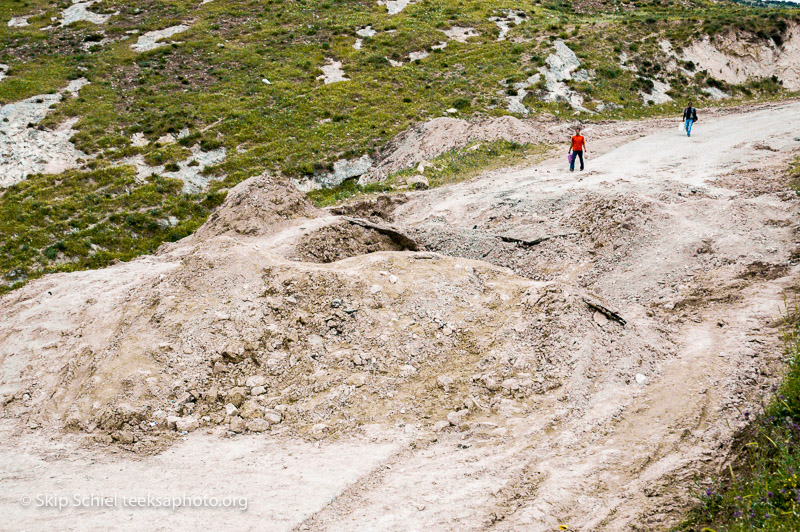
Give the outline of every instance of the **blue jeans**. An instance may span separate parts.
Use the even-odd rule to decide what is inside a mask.
[[[689,119],[688,118],[685,122],[685,129],[687,133],[687,136],[691,136],[691,131],[693,123],[693,120]]]
[[[580,158],[580,170],[584,170],[584,164],[583,151],[581,150],[576,150],[572,152],[573,154],[573,158],[570,164],[570,171],[574,171],[576,159]]]

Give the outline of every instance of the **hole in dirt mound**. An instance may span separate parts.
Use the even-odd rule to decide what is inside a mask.
[[[347,222],[323,227],[302,237],[296,246],[292,259],[318,263],[329,263],[356,256],[382,251],[398,251],[413,250],[414,246],[395,236],[383,233],[378,230]]]

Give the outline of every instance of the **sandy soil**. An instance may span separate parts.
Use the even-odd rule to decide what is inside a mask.
[[[251,192],[244,188],[195,236],[156,255],[104,270],[47,277],[0,299],[1,390],[9,413],[0,424],[0,512],[25,529],[151,529],[197,528],[214,519],[231,529],[286,530],[549,530],[563,524],[575,530],[663,529],[680,517],[695,481],[725,466],[732,439],[745,423],[740,411],[752,408],[780,375],[782,355],[773,323],[800,271],[795,263],[798,205],[780,174],[800,146],[792,127],[800,120],[800,103],[793,102],[702,118],[690,139],[680,133],[677,121],[644,123],[621,134],[587,130],[591,156],[583,173],[566,171],[565,152],[536,166],[494,172],[463,184],[415,193],[379,213],[436,254],[386,250],[324,264],[290,263],[299,246],[340,221],[288,199],[275,212],[302,211],[302,220],[272,222],[248,203]],[[23,402],[47,404],[47,393],[66,404],[48,407],[66,412],[73,394],[96,390],[62,378],[72,348],[107,353],[91,362],[101,369],[156,333],[191,325],[196,345],[205,334],[190,309],[200,305],[223,321],[218,309],[261,311],[236,297],[265,274],[250,263],[281,272],[283,284],[299,285],[304,278],[322,279],[329,292],[342,282],[376,320],[356,324],[348,341],[385,340],[374,352],[408,345],[439,356],[451,366],[453,382],[436,377],[446,370],[428,359],[350,364],[347,393],[361,393],[348,417],[367,409],[372,417],[344,426],[306,427],[322,414],[314,386],[303,388],[279,428],[260,434],[238,434],[210,421],[195,432],[177,435],[161,453],[130,453],[125,445],[97,443],[80,432],[71,435]],[[247,497],[248,510],[222,509],[40,508],[38,494],[130,496],[149,493],[159,496],[193,495]],[[178,294],[187,309],[178,324],[160,311],[155,289],[165,301]],[[325,365],[325,356],[282,373],[287,382],[322,366],[330,376],[346,366]],[[372,381],[398,365],[406,373],[393,388]],[[469,328],[481,338],[471,347],[447,342]],[[422,333],[423,314],[438,313],[436,333]],[[441,424],[433,422],[461,401],[469,404]],[[406,337],[400,325],[411,318],[419,316]],[[428,395],[445,410],[418,404]],[[179,368],[195,362],[184,348]],[[192,290],[208,277],[207,295]],[[33,497],[30,507],[19,503],[22,496]]]

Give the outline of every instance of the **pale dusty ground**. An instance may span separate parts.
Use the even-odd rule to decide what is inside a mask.
[[[554,349],[542,351],[523,337],[512,344],[517,360],[536,353],[535,374],[544,373],[558,385],[524,397],[510,392],[486,410],[471,409],[468,423],[433,433],[423,420],[402,419],[380,409],[376,425],[312,442],[284,431],[226,437],[214,425],[183,437],[161,454],[144,455],[87,441],[47,425],[37,430],[20,429],[13,417],[0,423],[0,513],[21,529],[196,529],[215,521],[224,529],[285,530],[551,530],[563,523],[576,530],[661,529],[678,519],[696,475],[702,477],[723,467],[733,434],[744,425],[740,410],[748,409],[777,378],[781,357],[774,322],[799,271],[790,258],[797,245],[797,202],[778,178],[790,155],[800,148],[793,126],[800,121],[800,103],[793,102],[700,120],[691,140],[680,134],[675,121],[593,143],[591,129],[587,134],[592,155],[583,174],[565,171],[565,152],[537,166],[496,172],[469,182],[416,194],[393,211],[394,220],[430,249],[462,258],[459,273],[480,257],[510,271],[489,268],[480,274],[494,277],[480,292],[489,296],[507,283],[534,295],[544,314],[520,315],[514,298],[496,308],[506,322],[563,320]],[[178,246],[169,252],[105,270],[47,277],[0,301],[0,312],[18,321],[0,330],[1,392],[14,395],[32,370],[24,364],[44,364],[46,357],[25,359],[8,350],[21,348],[9,334],[16,329],[36,341],[72,334],[57,328],[80,318],[100,286],[106,288],[93,322],[79,324],[84,331],[108,329],[108,335],[91,334],[96,350],[121,338],[114,331],[117,311],[110,302],[127,302],[134,287],[167,279],[179,285],[190,280],[171,276],[196,250]],[[20,506],[20,496],[53,493],[67,495],[110,494],[248,496],[248,510],[56,510]],[[328,265],[301,266],[316,275],[323,271],[368,277],[368,284],[380,282],[376,267],[396,268],[399,285],[417,280],[404,295],[420,310],[431,279],[459,294],[471,285],[443,278],[453,259],[439,259],[424,278],[426,259],[412,261],[413,253],[384,252]],[[246,276],[245,251],[272,265],[273,253],[287,255],[299,236],[331,223],[333,217],[317,217],[308,219],[267,237],[230,246],[229,267]],[[588,291],[596,294],[629,322],[624,327],[566,304]],[[499,241],[495,233],[528,238],[563,235],[525,249]],[[40,390],[54,382],[75,392],[71,382],[44,375]],[[60,322],[45,323],[46,305],[65,315]],[[559,294],[567,306],[546,303],[550,294]],[[202,247],[211,265],[216,244]],[[244,215],[229,225],[257,223]],[[214,235],[201,230],[191,244]],[[633,378],[637,372],[648,378],[642,385]],[[128,316],[132,336],[137,317]],[[564,372],[551,376],[549,365]],[[41,292],[54,290],[50,301]]]

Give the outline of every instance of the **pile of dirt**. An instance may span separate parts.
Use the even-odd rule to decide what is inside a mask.
[[[511,116],[495,117],[480,117],[469,121],[461,119],[442,117],[415,125],[392,139],[378,156],[374,167],[358,180],[362,184],[383,180],[391,173],[414,166],[420,162],[432,159],[454,149],[462,148],[475,141],[505,140],[522,144],[533,143],[547,143],[563,139],[569,126],[547,114],[534,120],[521,120]]]
[[[326,263],[338,261],[343,259],[380,251],[402,251],[408,248],[395,238],[371,228],[365,227],[345,221],[325,226],[313,232],[303,235],[298,241],[294,251],[293,258],[307,262]]]
[[[258,178],[246,180],[229,191],[223,205],[211,215],[206,223],[195,233],[194,238],[200,241],[224,234],[237,235],[258,236],[276,232],[277,229],[297,218],[309,218],[322,215],[322,211],[314,207],[299,190],[267,175]]]
[[[394,220],[394,212],[395,208],[408,201],[409,197],[405,194],[395,194],[389,195],[383,194],[372,198],[358,199],[351,202],[333,207],[328,210],[333,214],[347,216],[353,216],[370,220],[374,222],[386,221],[390,222]]]
[[[233,433],[275,430],[316,437],[352,433],[365,424],[412,423],[433,428],[464,425],[478,417],[502,424],[503,412],[532,408],[537,395],[561,386],[580,408],[584,391],[600,380],[626,385],[635,373],[645,371],[664,353],[658,337],[634,327],[597,319],[585,293],[560,283],[536,283],[485,263],[415,252],[383,252],[337,260],[340,256],[398,245],[390,237],[348,222],[332,223],[292,190],[264,176],[239,184],[213,218],[192,237],[164,249],[160,254],[98,271],[48,276],[4,297],[0,305],[3,413],[32,426],[64,427],[145,451],[200,427],[219,427]],[[290,260],[277,250],[289,240],[318,263]]]

